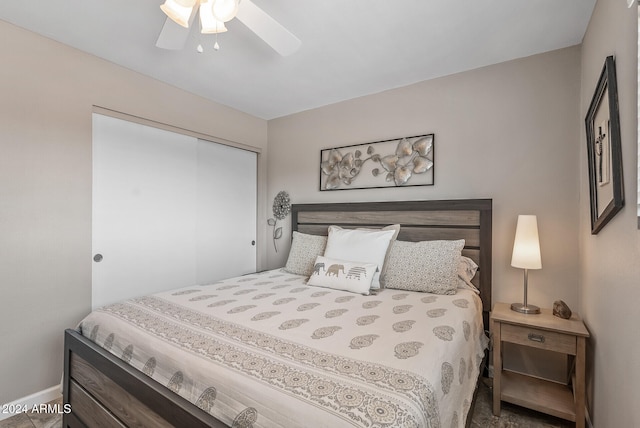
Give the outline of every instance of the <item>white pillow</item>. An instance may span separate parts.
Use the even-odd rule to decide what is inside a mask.
[[[317,256],[324,254],[327,241],[327,236],[312,235],[301,233],[294,231],[293,234],[291,247],[285,267],[285,271],[295,274],[309,276],[313,273],[314,264]]]
[[[356,230],[367,231],[384,231],[393,230],[394,233],[386,253],[383,266],[379,269],[378,274],[374,280],[374,285],[372,288],[376,289],[379,288],[384,288],[386,279],[386,275],[387,263],[392,243],[395,241],[400,231],[400,224],[393,224],[378,229],[368,228],[356,228]],[[335,230],[345,230],[339,226],[334,225],[329,227]]]
[[[471,259],[465,256],[461,256],[458,265],[458,279],[457,284],[459,289],[469,289],[479,294],[480,292],[471,281],[475,275],[478,268],[478,265]]]
[[[430,292],[436,294],[455,294],[457,289],[458,271],[458,266],[465,241],[461,240],[449,241],[438,240],[434,241],[411,242],[395,241],[391,249],[388,263],[386,287],[405,290]]]
[[[384,268],[385,260],[391,242],[396,232],[395,227],[388,230],[354,229],[345,229],[335,226],[330,226],[328,230],[328,238],[324,256],[329,258],[375,264],[379,270],[375,275],[371,284],[371,289],[376,289],[380,288],[380,272]]]
[[[372,263],[355,262],[328,258],[322,256],[318,256],[315,263],[313,272],[308,281],[308,285],[318,286],[368,295],[374,275],[377,269],[377,265]]]

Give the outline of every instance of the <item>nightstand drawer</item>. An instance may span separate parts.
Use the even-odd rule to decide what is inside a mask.
[[[501,327],[501,337],[502,341],[514,343],[542,349],[564,353],[572,355],[576,355],[576,336],[551,331],[522,326],[503,323]]]

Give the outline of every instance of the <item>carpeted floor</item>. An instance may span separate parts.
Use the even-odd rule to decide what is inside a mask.
[[[484,379],[480,385],[471,423],[471,428],[563,428],[574,427],[573,423],[556,418],[506,403],[502,403],[501,410],[501,416],[497,417],[492,414],[492,403],[491,390],[489,386],[490,380]],[[62,417],[58,414],[23,413],[1,421],[0,428],[62,428]],[[61,399],[51,403],[61,403]]]

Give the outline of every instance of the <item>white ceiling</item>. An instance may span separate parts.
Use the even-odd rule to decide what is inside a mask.
[[[271,15],[302,41],[301,49],[291,56],[281,57],[241,23],[236,20],[226,23],[229,31],[218,36],[220,51],[214,51],[215,35],[201,36],[193,30],[184,51],[168,51],[155,48],[155,42],[166,17],[159,8],[164,0],[1,0],[0,18],[53,39],[220,103],[264,119],[270,119],[433,78],[581,43],[596,0],[266,0],[253,0],[255,4]],[[199,41],[205,46],[205,54],[195,52]]]

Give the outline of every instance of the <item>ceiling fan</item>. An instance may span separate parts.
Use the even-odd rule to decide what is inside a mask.
[[[246,26],[282,56],[292,55],[301,46],[301,41],[294,35],[250,0],[167,0],[160,7],[167,16],[167,18],[155,45],[160,48],[177,50],[183,48],[189,35],[190,29],[199,11],[201,33],[206,34],[215,34],[228,31],[224,24],[235,17]]]

